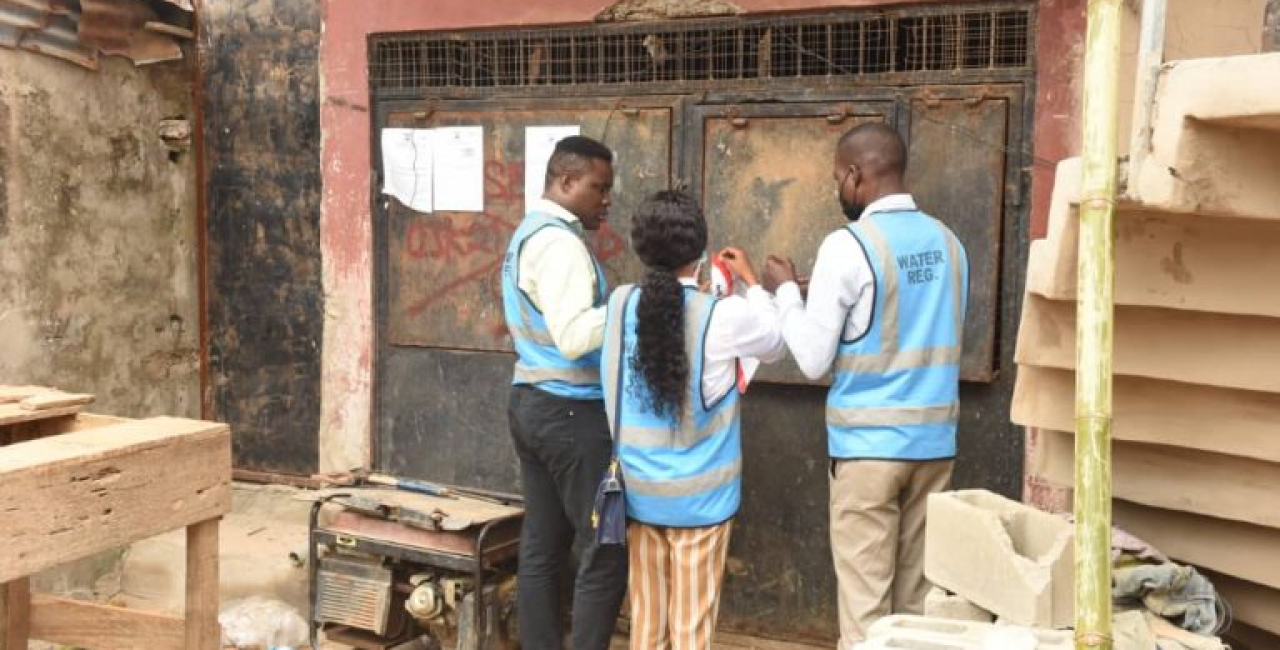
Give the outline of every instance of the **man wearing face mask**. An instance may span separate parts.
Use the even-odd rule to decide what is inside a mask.
[[[826,411],[830,465],[830,535],[838,587],[840,650],[848,650],[864,639],[869,624],[890,613],[921,613],[928,586],[923,574],[923,547],[927,496],[948,486],[956,448],[959,366],[968,274],[967,256],[957,237],[942,223],[918,210],[905,185],[906,146],[894,128],[881,124],[863,124],[842,135],[836,148],[833,177],[841,207],[850,223],[827,236],[819,249],[806,300],[801,294],[792,262],[771,256],[766,262],[764,286],[777,294],[783,335],[801,370],[812,380],[833,371]]]

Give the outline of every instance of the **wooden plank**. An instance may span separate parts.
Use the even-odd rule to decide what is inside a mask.
[[[1139,307],[1117,306],[1115,312],[1114,371],[1116,375],[1137,376],[1221,387],[1280,393],[1280,319],[1195,312]],[[1053,301],[1028,293],[1024,302],[1015,358],[1018,364],[1071,370],[1075,363],[1075,303]]]
[[[0,428],[28,422],[64,417],[78,413],[83,407],[79,405],[68,406],[60,408],[53,408],[42,410],[29,410],[22,407],[20,403],[11,403],[7,404],[0,404]]]
[[[154,418],[65,434],[0,448],[0,549],[0,582],[23,576],[98,552],[226,514],[230,508],[231,442],[227,425],[174,418]]]
[[[183,620],[175,616],[136,611],[45,595],[34,595],[32,599],[30,635],[34,639],[63,645],[104,650],[135,650],[141,648],[160,650],[183,650]]]
[[[1117,525],[1150,543],[1167,555],[1178,561],[1203,567],[1280,590],[1280,562],[1275,562],[1280,544],[1280,529],[1271,528],[1200,515],[1150,507],[1115,499],[1113,506],[1114,521]]]
[[[718,650],[823,650],[832,646],[820,646],[788,641],[782,641],[729,632],[724,630],[717,630],[714,635],[713,646]]]
[[[29,641],[30,605],[30,597],[29,578],[21,577],[6,583],[0,583],[0,644],[0,650],[27,650]]]
[[[186,39],[194,39],[194,31],[159,21],[149,21],[144,24],[144,28],[148,31],[174,36]]]
[[[133,420],[125,418],[80,412],[56,417],[29,421],[0,428],[0,444],[13,444],[56,435],[129,422]]]
[[[219,601],[219,520],[211,519],[187,527],[187,554],[185,620],[185,647],[189,650],[219,650],[221,629],[217,620]]]
[[[1280,510],[1275,507],[1276,494],[1280,494],[1280,465],[1255,460],[1163,446],[1116,441],[1113,445],[1113,494],[1117,498],[1145,505],[1250,523],[1271,528],[1280,528]],[[1060,485],[1072,486],[1074,470],[1074,437],[1071,433],[1041,430],[1039,444],[1033,449],[1028,462],[1028,472]]]
[[[40,411],[88,404],[94,402],[94,396],[90,394],[81,394],[57,392],[49,392],[26,398],[19,403],[22,408],[31,411]]]
[[[40,386],[28,385],[0,385],[0,404],[5,404],[15,402],[19,402],[27,398],[41,393],[54,391],[54,389]]]
[[[1280,394],[1228,389],[1137,377],[1117,376],[1114,382],[1114,418],[1113,435],[1115,439],[1180,447],[1280,463],[1280,437],[1276,431],[1276,423],[1280,421]],[[1011,414],[1012,421],[1021,425],[1061,431],[1074,429],[1074,376],[1073,371],[1022,365],[1018,370]]]

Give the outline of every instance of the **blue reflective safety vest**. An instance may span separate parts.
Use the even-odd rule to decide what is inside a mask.
[[[517,356],[512,384],[529,384],[552,394],[571,399],[602,399],[599,374],[600,352],[592,352],[574,360],[566,359],[552,339],[543,315],[519,286],[519,259],[524,243],[534,234],[544,228],[561,228],[578,236],[578,231],[564,221],[550,214],[529,212],[511,237],[503,262],[502,283],[504,316]],[[595,306],[602,305],[606,294],[606,281],[602,268],[589,251],[596,277]]]
[[[905,460],[931,460],[955,457],[959,371],[968,287],[968,262],[962,244],[944,224],[916,210],[875,212],[846,227],[863,249],[874,273],[875,291],[871,323],[865,333],[851,340],[843,337],[838,348],[826,410],[829,454],[834,458]]]
[[[738,389],[736,385],[724,396],[710,403],[702,390],[705,339],[717,299],[688,287],[684,289],[684,343],[690,369],[688,390],[678,422],[658,415],[647,406],[648,389],[641,377],[632,372],[630,360],[636,352],[636,306],[641,291],[628,285],[619,288],[610,296],[602,360],[606,406],[612,427],[616,413],[618,456],[623,470],[628,516],[645,524],[679,527],[698,527],[719,524],[737,514],[741,496],[741,449]]]

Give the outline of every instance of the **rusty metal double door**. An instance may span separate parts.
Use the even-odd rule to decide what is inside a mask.
[[[374,118],[379,127],[481,126],[484,134],[484,211],[418,213],[388,196],[377,196],[378,336],[375,443],[381,468],[482,487],[514,489],[517,471],[506,445],[504,402],[512,358],[501,310],[500,267],[505,246],[524,213],[524,128],[530,126],[572,124],[613,148],[617,155],[614,203],[609,222],[591,241],[612,285],[639,280],[642,268],[627,244],[630,216],[643,197],[661,188],[686,187],[700,196],[709,221],[712,247],[738,244],[760,261],[767,252],[790,255],[801,268],[810,268],[822,238],[843,224],[832,181],[832,152],[839,135],[859,122],[876,121],[892,124],[906,137],[911,155],[910,182],[920,206],[952,226],[969,250],[971,262],[971,309],[965,332],[964,379],[982,385],[995,383],[1002,366],[998,336],[1002,296],[1021,288],[1001,287],[1006,218],[1016,218],[1020,199],[1021,86],[1001,85],[860,89],[856,92],[760,98],[727,95],[383,102]],[[810,385],[789,360],[765,371],[765,382]],[[430,451],[442,445],[454,450],[447,459]]]

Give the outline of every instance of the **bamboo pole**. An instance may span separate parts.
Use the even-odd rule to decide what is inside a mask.
[[[1083,194],[1080,209],[1077,327],[1075,478],[1074,508],[1076,521],[1075,552],[1075,645],[1077,650],[1112,650],[1111,555],[1111,450],[1113,305],[1114,285],[1114,234],[1113,225],[1117,170],[1117,99],[1120,14],[1122,0],[1088,0],[1083,109]]]

